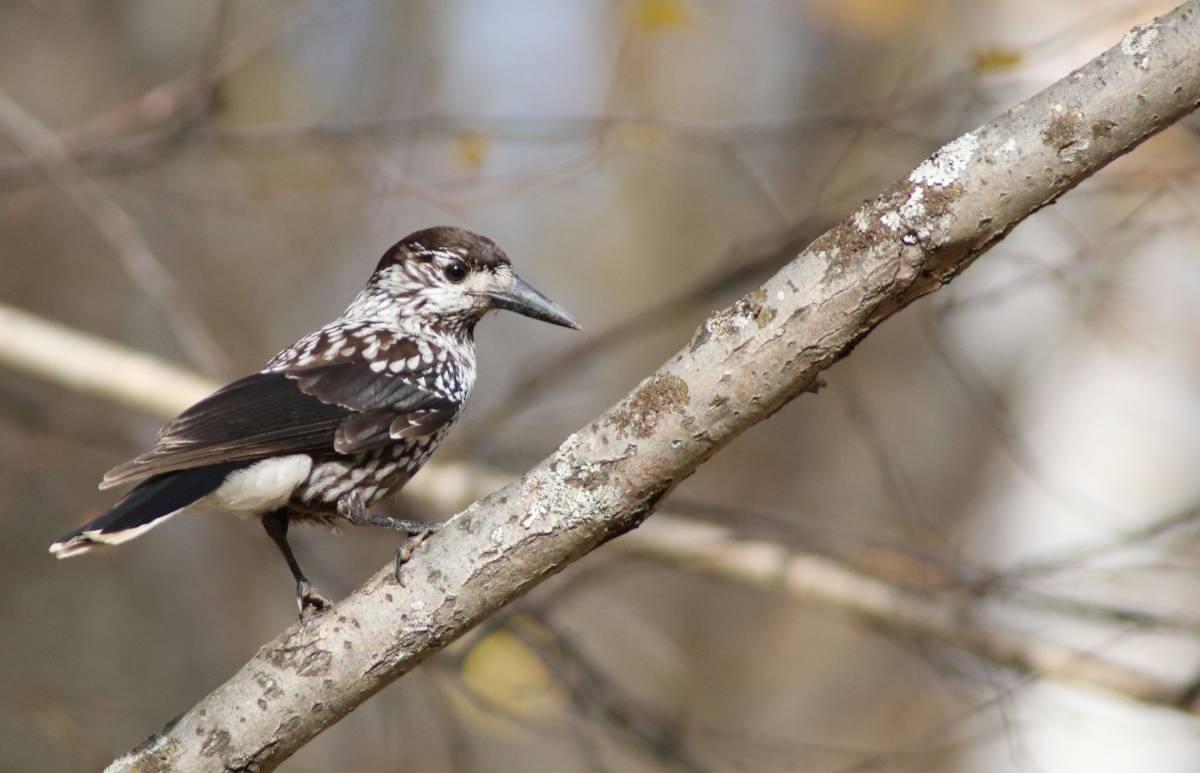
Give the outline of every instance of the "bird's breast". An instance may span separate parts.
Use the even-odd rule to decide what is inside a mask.
[[[293,503],[307,510],[335,510],[338,501],[356,490],[368,507],[400,489],[425,463],[449,430],[448,425],[426,436],[398,441],[385,446],[351,454],[331,454],[314,459],[311,471],[295,492]]]

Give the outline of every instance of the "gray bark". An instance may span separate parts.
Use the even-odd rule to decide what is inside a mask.
[[[759,289],[709,317],[686,346],[607,413],[567,438],[554,454],[509,486],[466,509],[416,551],[400,587],[386,567],[329,612],[296,625],[263,646],[237,674],[137,750],[113,763],[113,770],[270,770],[325,728],[511,600],[594,548],[640,524],[671,489],[738,434],[781,408],[888,316],[949,281],[1020,222],[1105,165],[1200,105],[1200,0],[1194,0],[1126,35],[1120,44],[997,119],[955,140],[818,239]]]

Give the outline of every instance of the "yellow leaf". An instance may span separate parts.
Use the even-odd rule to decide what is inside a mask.
[[[692,15],[684,0],[638,0],[633,9],[633,19],[635,23],[649,30],[658,31],[684,26],[691,22]]]
[[[472,647],[464,658],[461,668],[461,678],[468,687],[487,702],[502,708],[508,713],[519,716],[544,719],[559,715],[568,700],[565,691],[539,656],[518,637],[502,629],[487,636]]]
[[[458,161],[464,168],[473,173],[478,173],[485,163],[489,154],[491,141],[488,136],[480,132],[466,132],[459,135],[456,140],[456,153]]]
[[[1022,52],[1015,49],[997,46],[971,51],[971,66],[978,74],[986,74],[1006,71],[1014,69],[1022,62]]]

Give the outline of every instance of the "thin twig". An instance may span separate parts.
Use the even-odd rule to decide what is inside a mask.
[[[111,197],[97,181],[73,160],[64,144],[47,128],[4,92],[0,90],[0,134],[7,136],[43,173],[48,181],[74,204],[109,243],[129,277],[165,315],[184,347],[199,366],[220,373],[228,370],[229,361],[223,350],[179,292],[175,280],[154,254],[133,217]]]

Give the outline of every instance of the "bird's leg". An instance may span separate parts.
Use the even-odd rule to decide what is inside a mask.
[[[399,518],[373,513],[367,508],[362,499],[360,492],[354,491],[339,500],[337,507],[339,515],[354,526],[372,526],[406,532],[410,535],[429,529],[431,524],[420,521]]]
[[[296,594],[301,620],[308,614],[321,611],[332,606],[332,602],[321,594],[303,573],[287,541],[287,535],[289,520],[286,508],[265,513],[262,518],[264,529],[282,553],[296,582]]]
[[[397,518],[370,512],[365,505],[359,492],[355,491],[340,499],[338,503],[338,513],[350,523],[357,526],[374,526],[406,532],[407,538],[397,550],[395,556],[395,576],[399,584],[404,585],[401,571],[403,566],[411,557],[416,548],[432,533],[442,526],[444,522],[426,522]]]

